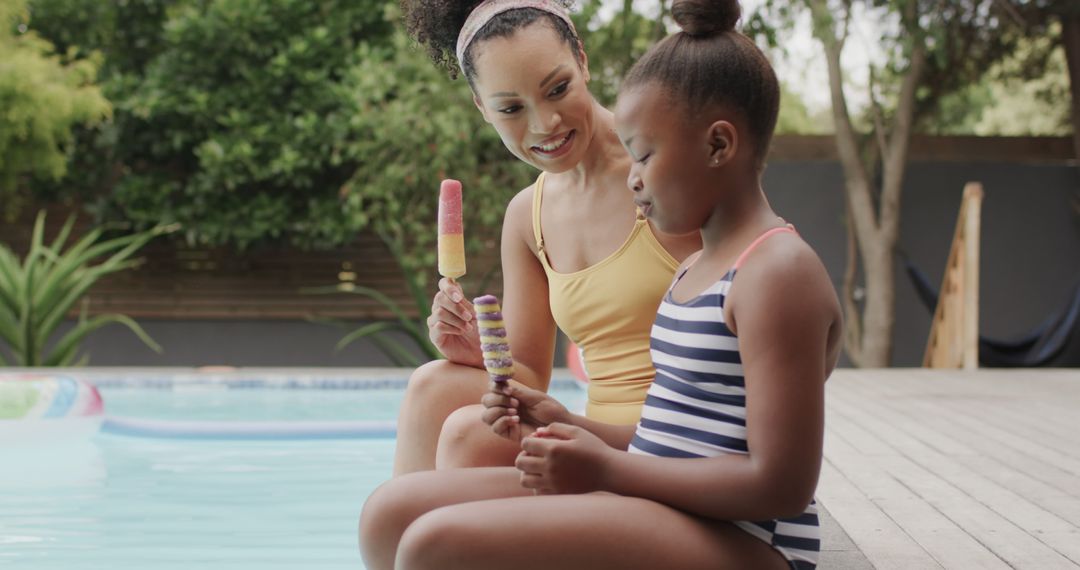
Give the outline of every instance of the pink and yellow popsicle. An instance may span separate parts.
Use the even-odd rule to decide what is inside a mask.
[[[473,300],[479,329],[481,348],[485,367],[494,382],[506,382],[514,376],[514,366],[501,310],[498,299],[492,295],[484,295]]]
[[[438,270],[442,276],[454,279],[461,277],[466,273],[462,216],[462,185],[458,180],[446,179],[441,182],[438,215]]]

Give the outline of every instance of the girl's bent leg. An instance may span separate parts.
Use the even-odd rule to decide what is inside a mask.
[[[485,570],[616,569],[623,570],[669,568],[692,570],[744,569],[779,570],[789,568],[782,556],[767,544],[727,522],[704,520],[649,500],[606,494],[537,496],[465,503],[440,508],[417,518],[401,536],[394,567],[400,570],[453,569]]]
[[[466,405],[477,404],[487,388],[488,377],[486,371],[440,360],[427,363],[417,368],[410,376],[397,422],[397,441],[394,460],[394,475],[434,469],[436,451],[439,435],[445,420],[455,410]]]
[[[513,468],[494,468],[417,472],[392,479],[375,490],[364,504],[359,525],[359,540],[362,555],[368,570],[393,569],[397,546],[402,534],[418,517],[437,508],[464,502],[527,495],[532,493],[519,485],[519,473]]]
[[[439,437],[435,461],[437,469],[476,467],[512,466],[521,446],[518,443],[496,435],[488,425],[484,423],[481,416],[484,407],[478,403],[460,408],[452,412],[444,423]]]

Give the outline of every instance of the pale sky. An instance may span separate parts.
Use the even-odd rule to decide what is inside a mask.
[[[777,50],[769,54],[780,79],[802,98],[811,111],[826,109],[830,102],[827,70],[821,45],[812,37],[809,15],[804,11],[797,20],[796,28],[791,32],[785,33],[784,54]],[[853,19],[852,32],[842,56],[842,64],[847,72],[846,96],[852,113],[865,106],[868,100],[867,88],[868,66],[870,61],[879,62],[885,58],[876,40],[880,35],[870,19],[858,10]],[[658,10],[658,0],[634,0],[635,10],[648,15],[655,15]],[[765,0],[741,0],[743,16],[752,14]],[[622,8],[622,0],[607,0],[610,14],[601,13],[603,17],[612,15]]]

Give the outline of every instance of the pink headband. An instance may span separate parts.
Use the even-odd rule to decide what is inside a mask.
[[[466,20],[459,34],[456,47],[456,54],[459,65],[464,73],[463,63],[465,52],[479,31],[493,18],[497,15],[510,10],[525,8],[533,8],[553,14],[565,22],[576,35],[576,30],[569,16],[563,6],[552,0],[489,0],[477,6],[470,14]]]

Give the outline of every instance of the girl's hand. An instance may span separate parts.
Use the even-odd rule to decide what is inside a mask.
[[[452,279],[444,278],[439,281],[439,291],[434,297],[430,316],[427,320],[430,340],[449,361],[478,368],[483,368],[483,364],[474,307],[470,301],[466,299],[459,284]]]
[[[571,414],[562,404],[544,392],[521,386],[491,382],[490,391],[482,397],[481,402],[485,408],[482,417],[497,435],[515,441],[521,441],[522,436],[528,435],[537,429],[556,422],[568,422]]]
[[[609,464],[617,451],[583,428],[561,423],[553,423],[549,426],[537,429],[533,435],[522,440],[522,450],[514,463],[521,473],[520,478],[523,487],[533,489],[536,494],[575,494],[603,490],[603,483]]]

